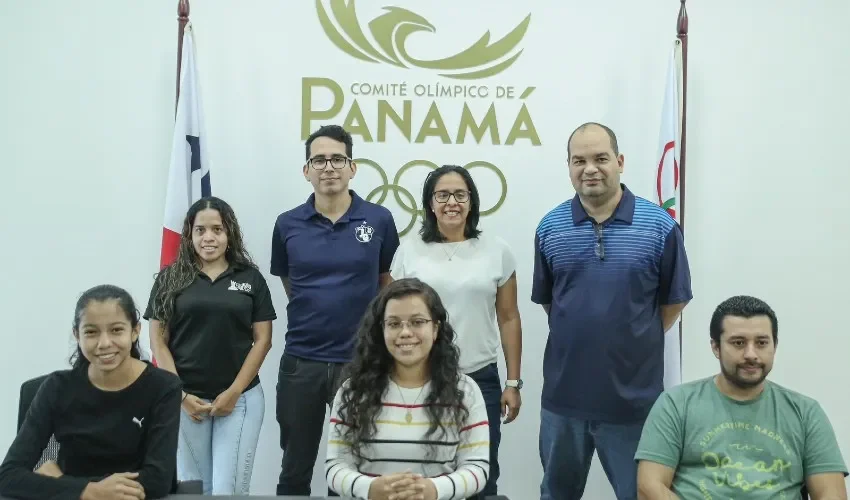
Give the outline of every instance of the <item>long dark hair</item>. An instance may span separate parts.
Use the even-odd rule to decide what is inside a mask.
[[[242,233],[233,209],[224,201],[216,197],[206,197],[197,201],[190,207],[184,220],[177,259],[161,271],[155,278],[158,282],[157,292],[153,301],[153,314],[165,326],[173,316],[176,299],[194,280],[201,267],[201,262],[194,249],[192,238],[192,231],[197,214],[204,209],[215,209],[220,215],[228,241],[224,257],[231,266],[248,267],[257,268],[244,246]]]
[[[480,217],[480,196],[473,179],[467,169],[457,165],[444,165],[428,174],[423,186],[422,199],[424,219],[419,232],[423,241],[427,243],[443,242],[447,239],[439,232],[436,216],[431,207],[436,184],[443,175],[454,172],[462,177],[470,193],[469,207],[464,230],[464,236],[468,239],[478,237],[482,232],[477,228]]]
[[[428,307],[432,320],[438,323],[438,334],[429,354],[430,388],[424,403],[430,422],[425,438],[437,435],[445,437],[447,430],[444,423],[449,417],[460,429],[468,416],[468,411],[463,402],[464,393],[460,387],[459,351],[454,343],[455,333],[448,321],[447,312],[434,289],[414,277],[395,281],[386,286],[370,304],[362,320],[358,333],[358,342],[355,357],[347,372],[349,378],[343,387],[339,416],[344,423],[343,438],[351,444],[352,453],[359,466],[363,461],[362,448],[377,432],[375,421],[382,407],[382,397],[389,386],[389,376],[395,363],[385,344],[383,328],[384,314],[389,300],[415,295],[420,296]],[[435,450],[432,444],[428,454],[433,454]]]
[[[83,292],[76,303],[72,327],[75,338],[79,338],[79,330],[81,317],[87,306],[92,302],[104,302],[110,300],[116,300],[130,322],[132,329],[136,329],[140,322],[140,316],[132,296],[125,290],[117,286],[105,284],[96,286]],[[85,358],[78,344],[69,361],[73,368],[78,369],[89,365],[89,361]],[[136,359],[141,359],[141,355],[138,338],[132,343],[130,355]]]

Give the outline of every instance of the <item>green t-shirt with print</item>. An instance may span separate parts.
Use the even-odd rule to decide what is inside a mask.
[[[824,411],[815,400],[768,381],[761,395],[752,401],[736,401],[721,393],[715,384],[713,377],[678,385],[664,392],[655,403],[645,423],[635,459],[652,461],[676,470],[671,489],[682,499],[726,500],[731,499],[799,499],[805,477],[820,473],[841,472],[847,475],[847,470],[832,427]]]

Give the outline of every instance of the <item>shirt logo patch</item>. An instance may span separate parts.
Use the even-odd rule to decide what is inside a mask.
[[[232,280],[228,290],[236,291],[251,292],[252,287],[250,283],[238,283]]]
[[[133,417],[132,419],[133,423],[137,424],[140,427],[138,428],[142,428],[142,424],[144,420],[144,418],[140,419]]]
[[[356,239],[362,243],[366,243],[372,240],[374,232],[374,228],[368,225],[366,221],[363,221],[360,226],[355,227],[355,235]]]

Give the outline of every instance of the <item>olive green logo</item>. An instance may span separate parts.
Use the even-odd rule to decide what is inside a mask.
[[[519,45],[527,31],[530,21],[530,14],[517,26],[502,38],[491,43],[489,31],[485,32],[478,40],[467,48],[451,56],[432,60],[417,59],[406,51],[406,41],[410,35],[422,31],[436,33],[436,29],[427,19],[407,9],[391,6],[382,7],[386,12],[367,23],[375,45],[368,40],[360,24],[355,11],[355,0],[330,0],[330,13],[325,9],[322,0],[316,0],[316,8],[321,27],[331,42],[350,56],[372,63],[385,63],[404,68],[412,67],[438,71],[441,76],[456,79],[469,80],[486,78],[500,73],[510,67],[523,52]],[[339,27],[335,26],[331,19],[331,14]]]

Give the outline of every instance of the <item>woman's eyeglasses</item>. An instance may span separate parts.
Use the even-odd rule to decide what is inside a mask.
[[[407,321],[393,319],[384,321],[383,324],[384,330],[394,334],[400,333],[406,324],[411,332],[420,332],[424,330],[428,323],[432,322],[432,319],[419,318],[415,318]]]
[[[450,197],[454,197],[457,203],[464,203],[468,201],[470,196],[469,191],[461,190],[455,191],[453,192],[441,190],[439,191],[435,191],[433,196],[435,200],[439,203],[447,203]]]

